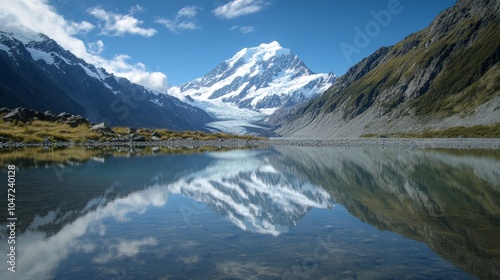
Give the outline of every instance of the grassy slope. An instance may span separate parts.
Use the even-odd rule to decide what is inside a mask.
[[[463,48],[451,55],[447,61],[448,62],[444,69],[435,78],[426,94],[416,100],[412,105],[418,115],[439,114],[450,115],[466,111],[470,112],[479,105],[489,100],[494,96],[498,96],[500,89],[500,71],[498,64],[500,53],[500,22],[493,21],[477,33],[477,41],[469,48]],[[479,22],[470,21],[460,23],[468,27],[457,28],[450,34],[439,41],[437,46],[438,50],[457,45],[464,45],[468,43],[466,40],[473,38],[475,25]]]
[[[71,128],[68,124],[56,122],[51,122],[36,120],[29,124],[18,122],[6,122],[0,118],[0,137],[4,137],[10,142],[40,143],[47,139],[49,142],[68,141],[79,143],[91,140],[100,141],[109,141],[120,136],[128,136],[128,129],[123,127],[118,127],[112,128],[114,135],[103,135],[96,131],[90,130],[90,126],[86,124]],[[211,134],[207,133],[191,131],[177,132],[171,131],[164,129],[155,129],[154,131],[158,133],[160,140],[178,139],[212,140],[233,138],[244,139],[262,139],[262,138],[251,136],[239,136],[220,133]],[[145,137],[146,141],[152,141],[152,134],[153,130],[147,129],[137,129],[136,135]]]
[[[373,104],[380,94],[395,87],[399,87],[394,94],[380,104],[387,112],[400,105],[407,98],[401,94],[410,81],[418,77],[417,70],[427,69],[432,63],[438,70],[430,83],[414,93],[414,100],[402,106],[408,106],[419,116],[429,116],[438,117],[447,116],[458,113],[471,113],[478,106],[500,94],[500,67],[497,63],[500,59],[500,24],[499,20],[493,20],[482,27],[482,19],[473,17],[466,20],[459,21],[447,34],[431,44],[432,35],[429,28],[411,35],[392,47],[381,49],[378,65],[370,71],[341,90],[335,85],[321,97],[312,101],[302,110],[302,114],[311,113],[316,116],[320,113],[328,113],[338,109],[340,105],[346,104],[343,110],[343,118],[352,118],[362,113]]]
[[[469,127],[465,127],[461,126],[440,130],[426,130],[421,132],[409,133],[400,133],[384,134],[385,136],[393,138],[457,138],[461,137],[472,138],[500,138],[500,123],[489,126],[484,125],[480,125]],[[375,137],[380,137],[380,135],[374,134],[365,134],[360,137],[370,138]]]

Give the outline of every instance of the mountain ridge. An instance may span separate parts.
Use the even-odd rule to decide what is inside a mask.
[[[277,120],[282,127],[277,130],[280,135],[299,137],[309,137],[316,134],[319,138],[346,137],[356,137],[366,134],[377,134],[422,131],[428,129],[442,129],[461,125],[468,126],[483,124],[496,124],[500,119],[500,53],[500,35],[496,31],[500,28],[499,3],[489,0],[476,1],[462,0],[436,17],[428,27],[410,35],[400,42],[390,47],[383,47],[348,70],[326,93],[303,106],[280,117],[289,121]]]
[[[211,117],[202,110],[168,95],[155,92],[108,73],[102,68],[97,68],[74,55],[43,34],[37,34],[39,39],[29,35],[0,32],[0,106],[5,107],[27,107],[39,111],[66,112],[76,115],[81,115],[93,122],[104,122],[113,125],[156,128],[160,127],[175,130],[201,130],[206,131],[204,124],[211,121]]]

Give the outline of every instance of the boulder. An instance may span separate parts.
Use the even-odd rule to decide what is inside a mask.
[[[90,130],[94,130],[99,132],[100,133],[104,135],[113,135],[114,133],[114,131],[110,128],[103,122],[99,124],[97,124],[95,125],[90,128]]]
[[[69,117],[67,121],[65,122],[71,127],[76,127],[83,124],[88,124],[89,122],[89,121],[81,116],[77,115],[72,115],[74,116]]]
[[[53,122],[57,120],[57,116],[56,116],[49,111],[44,112],[46,113],[39,113],[38,118],[39,120]]]
[[[146,138],[143,136],[139,135],[134,137],[133,136],[132,141],[137,142],[142,142],[146,141]]]
[[[37,112],[33,110],[25,108],[16,108],[4,116],[3,119],[7,121],[20,121],[24,123],[32,121],[37,115]]]
[[[128,128],[128,134],[132,134],[136,133],[137,130],[134,128]]]
[[[58,119],[61,120],[66,120],[72,116],[69,113],[63,112],[58,115],[57,116]]]

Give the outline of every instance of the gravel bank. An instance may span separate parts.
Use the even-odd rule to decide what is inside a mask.
[[[253,140],[237,139],[215,140],[187,140],[185,139],[149,142],[107,142],[91,141],[80,143],[63,142],[49,143],[0,143],[0,147],[59,147],[82,146],[96,147],[103,146],[135,146],[137,147],[156,146],[177,148],[182,147],[190,148],[203,147],[234,148],[263,148],[277,146],[298,146],[319,147],[323,146],[342,147],[387,147],[410,148],[435,148],[458,149],[500,149],[500,139],[429,139],[397,138],[343,138],[323,140],[309,139],[272,138],[268,140]]]
[[[270,141],[264,140],[249,140],[233,138],[235,139],[215,140],[198,140],[184,139],[160,141],[129,142],[121,141],[113,142],[89,141],[80,143],[66,142],[57,142],[53,143],[49,142],[43,143],[23,143],[19,142],[11,143],[0,143],[0,147],[56,147],[84,146],[93,147],[107,147],[112,146],[120,147],[127,146],[144,147],[151,146],[179,148],[180,147],[192,148],[201,147],[235,148],[267,147],[268,147]]]
[[[269,141],[271,146],[329,146],[352,147],[389,147],[412,148],[436,148],[459,149],[500,149],[500,139],[479,139],[475,138],[465,139],[450,139],[446,138],[440,139],[426,139],[404,138],[344,138],[324,140],[279,138],[273,138]]]

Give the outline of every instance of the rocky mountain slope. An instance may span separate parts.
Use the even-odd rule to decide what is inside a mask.
[[[355,137],[365,134],[378,134],[396,132],[413,132],[428,129],[439,129],[457,126],[470,126],[480,124],[494,124],[500,122],[500,22],[500,3],[495,0],[459,0],[455,5],[438,15],[426,29],[410,35],[394,46],[381,48],[354,66],[343,76],[322,96],[293,111],[280,116],[278,133],[285,136],[326,138],[343,137]]]
[[[325,74],[317,74],[311,71],[299,57],[275,41],[268,44],[262,44],[258,47],[244,48],[229,59],[221,63],[204,76],[171,89],[169,93],[180,98],[185,101],[208,111],[219,122],[211,124],[214,128],[225,130],[232,129],[236,126],[249,126],[262,125],[263,120],[277,109],[290,107],[319,95],[328,89],[337,78],[333,73]],[[239,133],[252,131],[248,129],[242,129],[234,132]]]
[[[155,92],[108,73],[104,69],[95,67],[78,58],[45,35],[37,34],[13,34],[0,31],[0,107],[27,107],[41,112],[49,110],[55,113],[66,112],[75,115],[81,115],[93,122],[105,122],[114,126],[145,127],[158,127],[176,130],[205,130],[204,124],[213,120],[207,113],[200,109],[185,103],[171,96]]]

